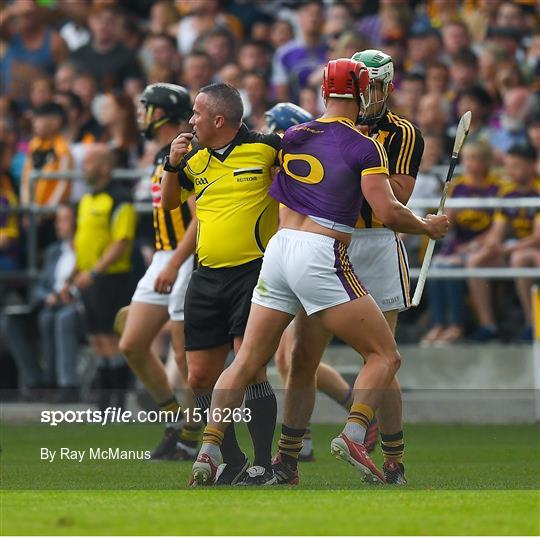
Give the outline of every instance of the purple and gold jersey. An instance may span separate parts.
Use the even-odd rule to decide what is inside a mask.
[[[279,156],[281,168],[270,189],[270,195],[289,208],[299,213],[324,219],[350,227],[354,227],[359,215],[363,197],[361,186],[361,177],[370,174],[388,174],[388,163],[386,154],[380,143],[360,133],[355,127],[353,122],[347,118],[323,118],[289,128],[284,135]]]
[[[492,223],[494,213],[493,209],[487,208],[466,208],[455,211],[452,240],[442,249],[442,254],[451,254],[455,252],[458,246],[467,243],[488,230]],[[496,176],[490,174],[482,185],[474,185],[467,176],[460,176],[453,181],[450,187],[448,197],[461,198],[471,198],[494,197],[498,197],[501,189],[501,180]]]
[[[516,208],[501,208],[495,214],[494,220],[505,222],[509,227],[511,237],[515,239],[522,239],[532,234],[536,222],[540,221],[540,213],[537,208]],[[502,191],[501,196],[506,199],[526,197],[540,197],[540,182],[534,182],[528,190],[524,190],[512,184],[507,187]]]

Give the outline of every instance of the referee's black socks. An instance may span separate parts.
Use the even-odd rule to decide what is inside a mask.
[[[246,457],[240,448],[237,441],[234,427],[234,423],[231,423],[225,431],[223,440],[221,446],[221,451],[224,463],[234,466],[239,466],[244,462]],[[212,392],[207,394],[203,395],[195,396],[196,407],[199,408],[204,422],[206,425],[207,411],[211,405]]]
[[[271,467],[273,437],[275,429],[277,413],[277,406],[276,397],[270,384],[267,380],[262,382],[250,385],[246,388],[245,403],[245,408],[251,410],[251,420],[247,424],[253,442],[254,450],[254,465],[261,466],[267,469]]]

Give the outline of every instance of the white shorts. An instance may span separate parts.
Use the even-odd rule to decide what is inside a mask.
[[[402,311],[410,308],[410,290],[408,257],[404,246],[398,234],[386,228],[376,229],[356,229],[353,233],[351,242],[348,249],[349,257],[355,272],[379,307],[383,312],[394,310]]]
[[[271,239],[265,252],[257,286],[256,285],[251,302],[294,315],[303,307],[308,315],[365,296],[367,292],[354,272],[349,261],[345,244],[324,235],[281,228]]]
[[[175,251],[157,251],[154,255],[151,264],[144,275],[139,282],[131,301],[143,303],[159,305],[167,308],[171,321],[184,321],[184,301],[187,288],[194,266],[194,258],[192,254],[182,265],[179,270],[177,278],[170,294],[158,294],[154,289],[155,280],[161,271],[167,264]]]

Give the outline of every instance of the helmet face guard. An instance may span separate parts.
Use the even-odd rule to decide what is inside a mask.
[[[348,59],[339,59],[330,61],[325,68],[323,76],[322,93],[324,99],[333,98],[337,98],[354,99],[358,106],[358,116],[370,106],[371,98],[369,90],[369,75],[366,66],[361,62]]]
[[[394,68],[392,58],[387,54],[382,51],[374,49],[368,49],[354,54],[351,59],[364,63],[367,68],[370,77],[369,92],[370,105],[377,110],[377,105],[380,105],[380,110],[371,113],[366,109],[360,119],[362,123],[368,124],[374,123],[382,117],[386,112],[387,108],[386,104],[390,91],[394,75]],[[378,86],[379,81],[382,86],[382,93]]]
[[[167,83],[156,83],[146,87],[140,98],[140,105],[137,111],[137,118],[140,132],[148,139],[152,139],[155,135],[156,130],[168,122],[178,122],[189,119],[192,114],[192,109],[190,96],[188,91],[181,86]],[[155,120],[152,120],[155,110],[159,108],[164,112],[163,116]]]

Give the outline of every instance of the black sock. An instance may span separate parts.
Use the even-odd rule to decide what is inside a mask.
[[[272,451],[272,445],[276,422],[277,412],[277,404],[275,395],[269,382],[265,381],[260,383],[250,385],[246,388],[245,407],[251,410],[251,420],[247,424],[253,442],[254,450],[254,464],[266,468],[271,467]]]
[[[245,461],[245,456],[238,444],[235,433],[234,423],[231,423],[224,433],[224,437],[221,446],[221,451],[224,463],[228,464],[232,466],[237,466],[241,464]],[[212,394],[210,394],[199,396],[195,396],[196,405],[200,410],[204,423],[207,424],[206,418],[207,420],[206,410],[210,409]]]

